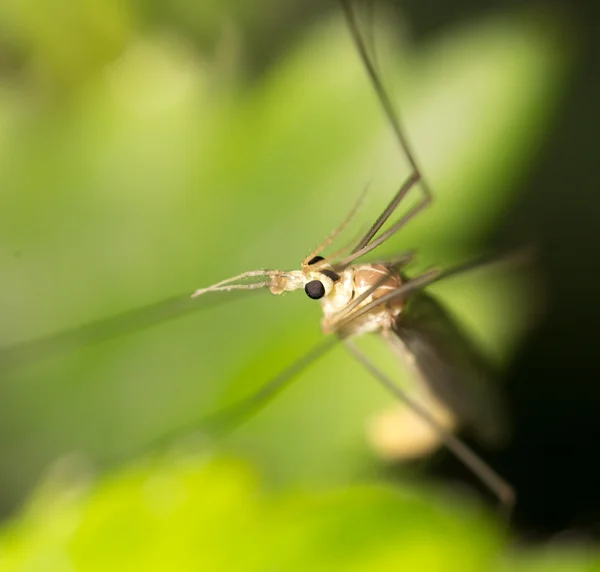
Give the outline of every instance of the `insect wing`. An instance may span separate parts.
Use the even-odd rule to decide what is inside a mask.
[[[421,380],[432,393],[466,426],[473,430],[482,441],[489,444],[498,443],[506,434],[506,418],[500,395],[495,384],[496,375],[489,362],[437,300],[423,291],[410,297],[405,308],[396,321],[395,332],[400,340],[391,338],[392,343],[403,345],[402,350],[409,353]]]

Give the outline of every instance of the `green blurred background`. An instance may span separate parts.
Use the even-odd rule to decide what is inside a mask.
[[[319,341],[319,307],[301,294],[275,298],[264,292],[189,303],[191,291],[243,271],[263,267],[293,269],[337,225],[367,184],[371,191],[356,232],[382,209],[408,171],[379,106],[335,2],[162,2],[5,0],[0,7],[0,269],[0,344],[0,512],[13,515],[48,469],[67,455],[108,475],[162,443],[171,444],[203,416],[250,393]],[[520,243],[524,224],[506,225],[524,195],[524,183],[537,166],[553,134],[580,50],[576,16],[549,5],[498,6],[474,15],[465,3],[456,6],[457,21],[445,21],[433,2],[429,21],[408,2],[404,13],[394,5],[377,5],[372,21],[362,21],[377,52],[383,78],[404,119],[421,165],[437,197],[433,207],[382,249],[382,255],[418,247],[420,267],[460,263],[483,252],[500,227],[503,243]],[[390,405],[391,399],[338,347],[302,373],[290,389],[217,449],[248,462],[269,495],[292,495],[273,516],[271,507],[245,523],[291,521],[315,501],[295,498],[289,490],[313,494],[372,480],[383,467],[365,440],[365,422]],[[530,273],[495,270],[454,279],[433,288],[493,361],[507,368],[542,310],[544,295]],[[174,494],[183,479],[198,496],[186,510],[206,512],[206,498],[226,498],[228,483],[246,496],[246,469],[199,461],[198,484],[169,457],[158,469],[174,479],[163,495]],[[149,518],[120,498],[134,497],[139,473],[156,469],[145,466],[95,492],[107,529],[84,528],[85,544],[101,536],[118,567],[127,568],[115,542],[101,535],[122,517],[135,528]],[[479,512],[453,515],[452,502],[421,493],[408,515],[450,510],[446,528],[465,518],[464,539],[478,529]],[[32,553],[41,514],[46,514],[49,495],[15,531],[15,553]],[[496,557],[499,535],[483,527],[480,555],[458,569],[484,570],[481,563]],[[391,535],[393,516],[382,516],[355,490],[361,508],[356,517]],[[203,526],[225,533],[228,510],[216,501]],[[400,561],[366,550],[365,565],[385,570]],[[426,548],[444,529],[424,517],[422,542]],[[237,569],[232,562],[220,562],[217,540],[210,569]],[[303,526],[328,546],[346,545],[339,539],[325,542],[308,519]],[[131,558],[132,568],[150,569],[139,560],[151,536]],[[422,562],[428,549],[420,548],[403,563]],[[316,556],[301,568],[310,568],[324,556],[308,538]],[[205,451],[205,442],[194,439],[184,450]],[[410,488],[415,472],[403,471],[400,479]],[[440,546],[442,561],[447,569],[453,554]],[[169,528],[152,534],[164,540]],[[402,534],[412,527],[406,517]]]

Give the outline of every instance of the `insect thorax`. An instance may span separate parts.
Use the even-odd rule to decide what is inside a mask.
[[[399,288],[402,284],[402,280],[398,273],[381,264],[362,264],[348,267],[343,272],[330,293],[321,300],[322,309],[324,314],[322,321],[322,328],[325,333],[331,333],[340,330],[339,323],[340,315],[345,315],[343,331],[353,335],[390,329],[403,307],[404,301],[400,299],[378,305],[367,312],[361,311],[364,306]],[[371,290],[373,291],[346,315],[344,311],[346,307],[363,294]],[[357,315],[355,319],[351,319],[353,315]]]

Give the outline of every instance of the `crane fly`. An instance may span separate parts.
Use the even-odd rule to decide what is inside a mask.
[[[256,394],[208,420],[216,428],[226,426],[231,429],[232,424],[257,411],[307,365],[323,354],[340,340],[355,359],[394,396],[409,407],[447,447],[498,499],[503,507],[510,509],[514,502],[513,488],[460,439],[451,432],[454,418],[474,430],[484,439],[493,439],[502,422],[498,412],[498,402],[486,363],[438,302],[423,291],[426,286],[462,269],[447,271],[433,269],[410,279],[404,271],[415,255],[409,251],[391,259],[374,262],[359,261],[387,241],[431,204],[433,195],[418,165],[394,107],[384,87],[359,26],[356,11],[350,0],[340,1],[353,41],[398,143],[410,166],[410,175],[401,185],[385,209],[356,244],[342,248],[329,257],[323,255],[358,211],[365,192],[337,228],[303,260],[299,270],[255,270],[246,272],[195,291],[191,298],[197,298],[211,292],[268,289],[274,296],[302,289],[311,300],[319,300],[323,312],[322,331],[332,336],[264,386]],[[354,338],[367,333],[376,333],[386,341],[425,385],[426,405],[414,399],[369,359],[354,343]],[[421,198],[402,214],[397,213],[406,196],[421,190]],[[390,220],[389,228],[382,230]]]
[[[341,248],[330,255],[324,255],[359,210],[365,191],[339,226],[301,263],[299,271],[253,270],[197,290],[189,297],[178,297],[112,318],[0,350],[0,364],[4,372],[25,363],[83,345],[90,345],[188,313],[205,305],[211,292],[239,293],[266,288],[274,295],[302,289],[311,300],[319,300],[323,311],[322,328],[327,336],[324,341],[287,368],[248,398],[194,424],[215,435],[230,430],[261,408],[307,366],[341,341],[352,356],[398,400],[407,405],[429,428],[434,435],[509,509],[515,503],[512,487],[461,440],[452,433],[455,420],[472,429],[484,439],[493,439],[503,423],[488,365],[439,303],[423,290],[426,286],[478,264],[446,270],[433,269],[412,278],[405,271],[415,255],[408,251],[395,257],[374,262],[360,262],[364,257],[386,242],[431,204],[433,196],[415,159],[407,138],[370,55],[351,0],[339,0],[353,41],[401,150],[409,163],[410,173],[381,214],[355,244]],[[367,333],[376,333],[402,358],[425,388],[425,401],[415,400],[369,359],[354,343],[354,338]],[[422,196],[403,214],[398,214],[400,205],[419,189]],[[165,435],[161,441],[171,441],[174,435]]]

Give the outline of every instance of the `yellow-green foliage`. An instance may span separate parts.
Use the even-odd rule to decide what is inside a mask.
[[[316,492],[267,493],[254,472],[247,465],[230,459],[177,457],[167,460],[142,463],[116,473],[93,486],[80,482],[49,482],[35,495],[19,521],[9,524],[0,537],[0,568],[3,572],[38,571],[56,572],[121,570],[125,571],[182,570],[241,571],[248,572],[269,570],[340,572],[415,570],[450,572],[470,572],[516,570],[574,572],[594,569],[592,556],[555,552],[551,555],[514,554],[509,557],[501,530],[480,512],[437,498],[417,489],[376,485],[354,486]]]

